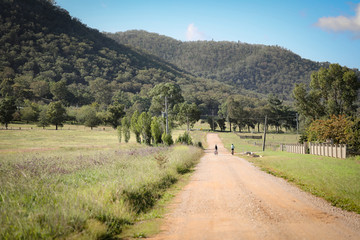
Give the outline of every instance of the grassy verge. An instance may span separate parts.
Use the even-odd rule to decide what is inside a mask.
[[[253,163],[269,173],[286,179],[294,183],[304,190],[327,200],[336,206],[349,211],[353,211],[360,214],[360,157],[344,159],[340,159],[310,155],[305,155],[274,151],[266,151],[261,154],[263,158],[258,158],[244,157],[249,161]],[[233,133],[223,133],[219,135],[223,141],[225,146],[229,148],[231,143],[243,151],[261,151],[260,147],[249,145]]]
[[[117,238],[126,226],[132,225],[141,218],[151,218],[151,210],[158,203],[158,199],[168,199],[166,190],[176,182],[194,166],[202,153],[201,149],[187,146],[161,147],[147,147],[133,143],[123,144],[117,143],[116,131],[93,131],[79,129],[75,131],[25,130],[11,130],[1,132],[0,141],[2,148],[0,154],[0,239],[52,239],[57,238],[82,239]]]

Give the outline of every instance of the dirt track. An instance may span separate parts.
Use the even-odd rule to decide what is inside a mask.
[[[259,170],[251,164],[241,158],[231,155],[224,147],[216,134],[208,134],[207,139],[209,146],[219,145],[219,155],[215,156],[212,149],[205,150],[205,154],[198,166],[190,182],[175,199],[171,207],[171,212],[166,218],[160,234],[152,239],[155,239],[261,239],[360,239],[360,215],[343,211],[333,207],[323,200],[303,192],[285,181],[265,173]]]

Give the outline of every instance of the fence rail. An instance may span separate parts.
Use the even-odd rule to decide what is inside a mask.
[[[262,139],[262,136],[258,136],[252,135],[251,136],[245,135],[239,135],[240,139]]]
[[[347,152],[347,146],[344,144],[338,144],[316,143],[309,143],[309,145],[308,146],[305,142],[304,144],[287,144],[281,145],[281,150],[284,151],[284,150],[288,152],[302,154],[308,154],[324,156],[330,157],[341,158],[346,158]]]
[[[311,143],[310,142],[309,147],[310,154],[317,155],[332,157],[339,158],[346,158],[347,146],[344,144],[337,144],[315,143]]]
[[[305,144],[286,144],[285,146],[285,150],[288,152],[302,154],[306,154],[307,152],[307,145]]]

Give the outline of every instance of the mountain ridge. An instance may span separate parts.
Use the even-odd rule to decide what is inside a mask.
[[[107,105],[111,103],[111,99],[119,90],[128,93],[132,96],[140,94],[143,98],[148,96],[147,92],[155,85],[164,82],[173,82],[181,85],[186,100],[199,103],[205,103],[208,90],[219,99],[240,91],[235,91],[225,84],[213,80],[209,81],[195,76],[160,58],[140,50],[118,43],[96,30],[88,27],[77,19],[70,16],[66,10],[52,4],[46,0],[2,0],[0,4],[0,97],[10,93],[14,95],[20,100],[26,99],[35,100],[43,99],[54,100],[64,100],[71,105],[80,105],[89,104],[95,101]],[[62,89],[67,94],[56,94],[51,90],[54,86]],[[197,89],[199,96],[192,92],[192,88]],[[64,81],[63,85],[57,84]]]
[[[278,46],[269,46],[258,44],[252,44],[239,42],[223,41],[195,41],[185,42],[166,36],[141,30],[129,30],[129,31],[104,34],[120,43],[140,49],[142,49],[167,61],[197,76],[214,79],[227,84],[264,94],[274,93],[288,100],[295,83],[309,83],[311,73],[329,65],[329,62],[324,63],[316,62],[303,58],[289,50]]]

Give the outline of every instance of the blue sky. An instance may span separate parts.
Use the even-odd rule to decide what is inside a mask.
[[[135,29],[158,33],[183,41],[206,40],[223,41],[239,41],[254,44],[277,45],[288,49],[304,58],[316,61],[327,61],[340,64],[347,67],[360,69],[360,1],[326,0],[251,0],[246,1],[240,0],[156,0],[152,1],[138,0],[56,0],[57,4],[85,24],[100,31],[111,32],[125,31]]]

